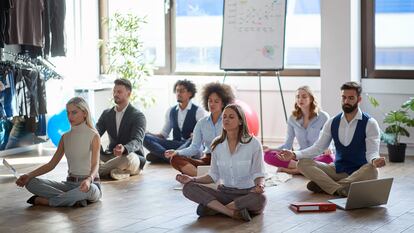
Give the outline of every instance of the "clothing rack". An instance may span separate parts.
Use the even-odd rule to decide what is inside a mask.
[[[2,51],[2,54],[6,54],[12,56],[14,59],[14,61],[22,61],[22,62],[31,64],[35,66],[40,66],[40,71],[47,73],[48,78],[46,79],[52,78],[57,79],[61,79],[62,77],[55,69],[56,66],[48,60],[41,57],[33,58],[29,56],[26,54],[19,54],[7,51]],[[13,60],[8,60],[11,61]]]

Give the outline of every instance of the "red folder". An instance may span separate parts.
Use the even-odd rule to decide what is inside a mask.
[[[332,203],[326,202],[295,202],[290,205],[290,207],[294,210],[298,212],[318,212],[335,211],[336,209],[336,205]]]

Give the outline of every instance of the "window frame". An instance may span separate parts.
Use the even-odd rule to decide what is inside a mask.
[[[229,76],[252,76],[252,71],[240,72],[227,72],[223,70],[222,72],[195,72],[187,71],[189,72],[176,71],[176,37],[175,39],[176,25],[175,21],[176,15],[176,0],[164,0],[165,22],[165,49],[166,47],[165,56],[165,66],[154,70],[154,75],[173,75],[196,76],[222,76],[225,74]],[[285,69],[279,72],[281,76],[299,76],[320,77],[320,69]],[[100,18],[104,17],[108,17],[108,0],[99,0],[100,4],[99,5],[100,8],[107,7],[98,11],[103,14]],[[274,71],[261,71],[261,76],[276,76]],[[109,27],[104,27],[101,22],[100,27],[100,31],[106,31],[106,34],[109,34]],[[105,62],[102,58],[100,61],[100,67],[103,67]],[[106,38],[100,38],[104,40]],[[256,74],[258,72],[253,72]]]
[[[375,0],[363,0],[361,3],[361,49],[362,47],[361,56],[361,77],[364,78],[389,79],[414,79],[414,70],[402,70],[380,69],[375,69]]]

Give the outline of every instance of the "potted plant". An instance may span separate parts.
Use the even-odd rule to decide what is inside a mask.
[[[414,117],[410,116],[410,111],[414,112],[414,98],[412,97],[402,104],[399,109],[390,111],[386,113],[383,122],[388,125],[385,130],[381,135],[381,140],[387,144],[389,159],[390,162],[404,162],[405,158],[406,147],[406,143],[401,143],[401,136],[410,137],[410,134],[407,129],[409,127],[414,127]],[[375,107],[379,107],[379,103],[373,96],[368,96],[370,103]]]
[[[131,13],[124,14],[116,13],[114,15],[104,20],[103,23],[109,26],[109,40],[100,44],[105,46],[106,53],[109,57],[109,63],[108,68],[105,73],[113,75],[117,78],[124,78],[131,81],[132,87],[131,102],[138,103],[146,108],[155,102],[154,97],[145,92],[142,88],[143,84],[147,81],[147,78],[153,74],[154,66],[145,57],[144,45],[143,45],[141,28],[146,22],[145,17],[140,17]]]

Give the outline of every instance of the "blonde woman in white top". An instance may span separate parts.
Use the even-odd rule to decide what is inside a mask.
[[[264,194],[264,184],[265,170],[263,156],[262,146],[256,138],[249,135],[246,119],[241,107],[235,104],[230,104],[225,107],[222,118],[223,126],[222,134],[213,141],[211,148],[212,154],[211,167],[209,173],[203,176],[197,177],[193,177],[183,174],[179,174],[176,178],[180,183],[184,184],[183,191],[184,196],[193,201],[199,204],[197,210],[197,214],[201,217],[209,215],[213,215],[219,212],[235,219],[246,221],[251,221],[251,214],[257,215],[262,213],[266,203],[266,198]],[[220,181],[222,183],[217,190],[201,185]]]
[[[25,186],[34,195],[26,201],[33,205],[58,206],[72,206],[77,205],[86,206],[88,202],[96,202],[101,198],[102,194],[99,182],[98,171],[99,163],[100,138],[92,123],[89,108],[85,100],[79,97],[73,97],[66,105],[67,112],[69,121],[71,125],[71,130],[63,135],[59,143],[57,150],[51,160],[46,164],[30,172],[19,177],[15,184],[21,187]],[[66,156],[68,164],[68,175],[66,181],[60,182],[43,179],[37,177],[47,173],[54,169],[64,155]]]

